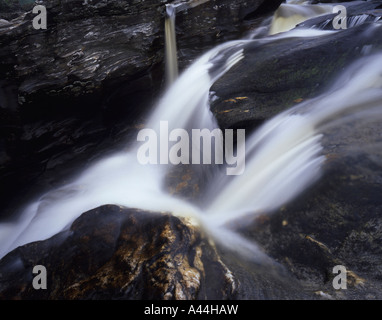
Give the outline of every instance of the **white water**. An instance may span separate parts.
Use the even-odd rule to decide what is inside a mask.
[[[126,152],[121,152],[106,158],[93,165],[71,183],[42,195],[40,199],[30,204],[16,221],[0,224],[0,257],[18,246],[34,241],[46,239],[69,227],[72,222],[84,212],[105,204],[115,204],[123,206],[139,208],[144,210],[173,212],[179,215],[199,217],[201,213],[197,207],[174,197],[166,193],[163,188],[163,179],[170,166],[160,165],[156,166],[142,165],[137,161],[137,154],[136,143],[132,142],[130,150]],[[213,82],[243,58],[241,47],[245,41],[234,41],[215,48],[206,53],[181,75],[161,100],[150,117],[146,127],[159,130],[159,122],[163,120],[168,121],[169,129],[176,128],[210,128],[216,125],[211,113],[208,109],[208,101],[209,89]],[[212,77],[208,74],[212,66],[216,67]],[[213,65],[209,60],[215,61]]]
[[[370,112],[379,116],[382,98],[382,56],[375,56],[350,67],[328,93],[316,99],[306,102],[291,110],[284,112],[271,120],[246,140],[246,171],[242,176],[228,177],[223,174],[209,182],[208,200],[204,207],[181,200],[166,193],[162,183],[169,166],[145,166],[138,163],[136,157],[136,146],[133,142],[129,151],[116,154],[99,161],[76,178],[69,184],[45,194],[28,206],[16,221],[0,224],[0,257],[18,246],[33,241],[46,239],[68,227],[81,213],[104,204],[114,204],[146,210],[171,212],[176,215],[193,217],[214,239],[229,248],[264,263],[269,260],[257,246],[229,229],[229,223],[250,214],[255,216],[261,213],[268,213],[291,200],[319,178],[324,160],[320,143],[321,131],[349,114],[362,113],[364,117]],[[150,117],[146,127],[157,129],[161,120],[168,121],[170,128],[212,128],[216,126],[208,105],[209,89],[214,82],[237,63],[244,58],[245,45],[254,41],[265,43],[282,38],[293,37],[324,36],[330,32],[311,30],[297,30],[261,40],[244,40],[228,42],[207,52],[177,79],[161,100]]]
[[[247,138],[246,144],[247,162],[245,175],[233,177],[226,176],[221,178],[220,185],[213,184],[212,188],[219,191],[211,192],[212,202],[205,211],[219,219],[219,224],[223,225],[249,213],[253,215],[271,211],[280,207],[300,193],[320,177],[321,168],[325,159],[321,153],[322,148],[320,144],[322,133],[333,125],[339,125],[344,122],[357,117],[361,120],[369,117],[382,118],[382,55],[377,55],[370,58],[361,60],[351,66],[338,80],[329,92],[314,99],[300,104],[294,108],[284,112],[270,120],[254,134]]]

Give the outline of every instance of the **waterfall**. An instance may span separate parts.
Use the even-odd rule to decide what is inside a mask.
[[[245,175],[231,177],[222,175],[220,183],[214,182],[209,195],[211,202],[204,211],[219,221],[219,225],[223,225],[249,213],[253,215],[271,211],[280,207],[292,199],[320,177],[321,169],[325,159],[321,153],[322,149],[320,142],[323,133],[332,126],[337,126],[352,118],[361,119],[375,119],[382,118],[382,54],[362,59],[348,68],[346,72],[339,78],[330,91],[314,99],[302,103],[295,107],[280,114],[267,122],[246,140],[246,152],[247,162]]]
[[[137,160],[137,141],[132,141],[127,151],[121,151],[98,161],[68,184],[44,194],[26,207],[17,220],[0,223],[0,258],[18,246],[37,240],[44,240],[70,227],[71,223],[84,212],[105,204],[113,204],[160,212],[171,212],[175,215],[191,217],[216,241],[234,251],[261,262],[269,262],[269,258],[253,243],[231,230],[231,223],[248,215],[255,216],[261,213],[269,213],[291,200],[320,178],[325,159],[322,153],[321,139],[326,129],[348,119],[353,116],[382,117],[381,105],[382,97],[382,55],[362,59],[348,68],[333,87],[321,96],[305,102],[270,119],[246,140],[246,170],[241,176],[227,176],[217,167],[211,166],[217,173],[207,183],[207,201],[202,203],[191,203],[169,194],[164,187],[164,178],[171,169],[171,165],[142,165]],[[199,128],[216,128],[217,124],[209,108],[209,92],[211,85],[245,57],[246,45],[255,43],[259,46],[290,37],[324,37],[333,31],[311,30],[293,30],[277,35],[263,38],[232,41],[219,45],[201,56],[173,82],[148,118],[146,126],[158,131],[160,121],[168,121],[169,130],[176,128],[194,129]],[[173,8],[166,8],[174,13],[168,16],[176,18]],[[176,50],[172,50],[171,61],[175,58]],[[175,49],[174,44],[165,44],[170,48]],[[166,37],[166,41],[170,41],[175,38]]]
[[[165,54],[166,76],[166,80],[167,86],[171,85],[175,80],[178,76],[178,68],[177,55],[176,38],[175,25],[176,11],[176,7],[171,4],[166,4],[165,32]]]
[[[16,221],[0,223],[0,257],[18,246],[34,241],[46,239],[69,227],[73,221],[84,212],[105,204],[114,204],[146,210],[164,212],[174,212],[178,215],[183,216],[200,217],[201,211],[197,206],[179,199],[167,193],[163,187],[165,175],[171,167],[170,165],[159,165],[153,166],[140,164],[137,160],[137,141],[132,141],[129,150],[116,153],[99,161],[86,170],[71,182],[60,188],[48,192],[26,207]],[[212,84],[235,64],[243,58],[243,46],[247,41],[233,41],[221,45],[209,51],[202,56],[175,81],[158,104],[148,119],[147,126],[159,132],[159,124],[162,120],[168,122],[169,130],[176,128],[212,128],[217,126],[208,105],[209,89]]]

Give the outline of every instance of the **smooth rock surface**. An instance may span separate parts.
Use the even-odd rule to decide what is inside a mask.
[[[85,213],[73,223],[70,230],[62,232],[47,240],[31,243],[14,250],[0,261],[0,299],[127,299],[233,299],[237,293],[238,282],[236,278],[221,260],[214,247],[210,245],[202,233],[189,222],[167,214],[144,212],[139,210],[122,208],[117,206],[106,205]],[[32,270],[35,265],[42,265],[47,268],[47,290],[35,290],[32,285],[33,275]]]

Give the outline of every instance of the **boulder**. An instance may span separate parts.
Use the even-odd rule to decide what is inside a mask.
[[[55,300],[59,299],[70,300],[138,300],[184,300],[287,299],[315,299],[319,297],[284,268],[276,264],[262,265],[254,262],[250,257],[245,258],[214,244],[213,240],[190,218],[179,218],[166,213],[149,212],[112,205],[105,205],[84,213],[74,221],[69,230],[64,231],[46,240],[30,243],[14,249],[0,260],[0,300],[18,299],[29,300]],[[47,274],[46,289],[34,289],[33,279],[40,274],[32,272],[35,266],[44,266]]]
[[[0,261],[0,299],[135,299],[185,300],[198,299],[233,299],[237,293],[238,282],[236,278],[219,257],[216,250],[199,230],[188,219],[181,219],[164,213],[144,212],[140,210],[123,208],[118,206],[106,205],[82,214],[72,225],[70,229],[62,232],[45,241],[34,242],[15,249]],[[43,265],[47,271],[47,289],[36,290],[33,286],[33,268],[37,265]]]

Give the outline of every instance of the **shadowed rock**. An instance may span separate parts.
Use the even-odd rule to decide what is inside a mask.
[[[236,296],[238,283],[234,276],[221,260],[214,247],[210,245],[204,236],[189,222],[166,214],[145,212],[133,209],[127,209],[116,206],[107,205],[85,213],[73,223],[70,229],[47,240],[31,243],[16,249],[0,261],[0,298],[5,299],[178,299],[228,299]],[[42,265],[47,268],[47,290],[35,290],[32,285],[32,270],[35,265]]]

